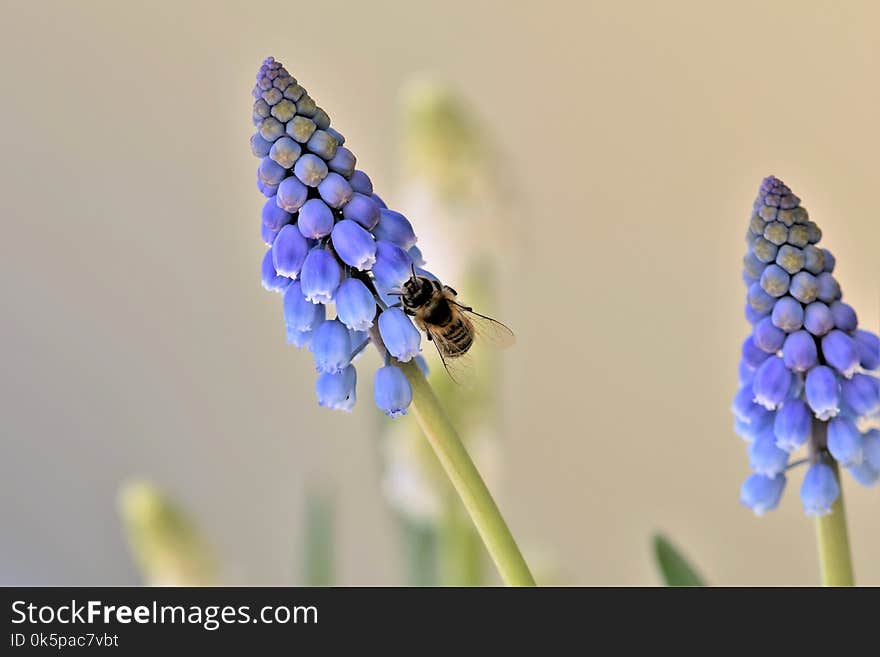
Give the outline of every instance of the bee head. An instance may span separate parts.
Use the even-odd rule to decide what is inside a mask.
[[[411,295],[415,293],[420,289],[421,285],[420,277],[416,273],[414,263],[411,263],[411,277],[402,283],[402,289],[405,295]]]
[[[411,297],[416,295],[420,291],[422,287],[422,281],[418,276],[414,275],[403,283],[403,291],[406,296]]]

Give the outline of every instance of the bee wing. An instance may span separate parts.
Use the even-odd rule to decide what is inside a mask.
[[[452,380],[457,384],[467,388],[473,385],[475,371],[474,362],[469,352],[458,355],[453,355],[457,349],[455,345],[447,340],[438,332],[428,328],[427,330],[437,350],[445,369]]]
[[[477,340],[481,342],[489,342],[500,348],[506,348],[512,346],[516,341],[515,335],[511,329],[504,324],[487,316],[481,314],[474,311],[470,308],[453,301],[453,302],[472,324]]]
[[[439,332],[428,328],[428,332],[437,349],[447,373],[454,382],[465,387],[471,387],[475,379],[474,374],[476,370],[475,362],[471,350],[460,355],[457,345],[449,341]],[[515,336],[509,327],[487,316],[475,312],[468,307],[452,301],[473,328],[475,341],[489,343],[502,348],[512,346],[515,342]]]

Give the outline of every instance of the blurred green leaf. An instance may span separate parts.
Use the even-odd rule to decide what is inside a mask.
[[[654,555],[658,568],[666,586],[674,587],[685,586],[706,586],[705,582],[701,576],[675,546],[663,535],[658,533],[654,535],[653,540]]]
[[[303,579],[305,586],[330,586],[333,582],[333,566],[334,552],[333,529],[334,505],[329,495],[316,492],[311,492],[307,494],[304,524]]]
[[[428,524],[416,522],[401,514],[397,514],[399,529],[404,549],[406,554],[408,581],[411,586],[422,587],[438,586],[438,533],[436,527]]]

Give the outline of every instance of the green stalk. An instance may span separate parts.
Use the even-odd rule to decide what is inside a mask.
[[[816,533],[822,585],[829,587],[846,587],[854,585],[854,577],[851,559],[843,495],[843,490],[841,485],[841,492],[830,513],[816,518]],[[835,460],[831,466],[840,484],[839,470]]]
[[[828,587],[846,587],[854,585],[854,578],[843,497],[843,489],[836,460],[829,459],[832,470],[840,488],[840,495],[833,505],[830,513],[816,518],[816,535],[821,578],[822,585]],[[819,451],[827,447],[827,422],[813,420],[813,433],[810,443],[811,460],[821,458]]]
[[[413,409],[418,422],[457,492],[468,511],[488,551],[505,583],[510,586],[535,586],[535,581],[513,537],[489,491],[431,387],[414,361],[399,364],[410,382],[413,392]]]

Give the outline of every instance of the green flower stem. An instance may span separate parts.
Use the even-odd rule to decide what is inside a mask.
[[[413,390],[413,410],[421,427],[444,469],[462,500],[501,576],[508,586],[535,586],[535,581],[513,537],[489,491],[431,387],[414,361],[399,364],[409,380]]]
[[[843,490],[837,462],[832,459],[828,459],[840,488],[840,494],[837,500],[832,506],[831,513],[816,518],[816,528],[817,544],[822,585],[830,587],[854,586],[854,578],[843,497]],[[814,462],[821,457],[821,450],[827,449],[827,422],[814,420],[810,444],[810,457]]]
[[[851,559],[842,487],[839,497],[832,507],[831,513],[816,518],[816,532],[822,585],[837,587],[854,586],[854,577]],[[836,478],[840,481],[837,463],[833,461],[832,466]]]

